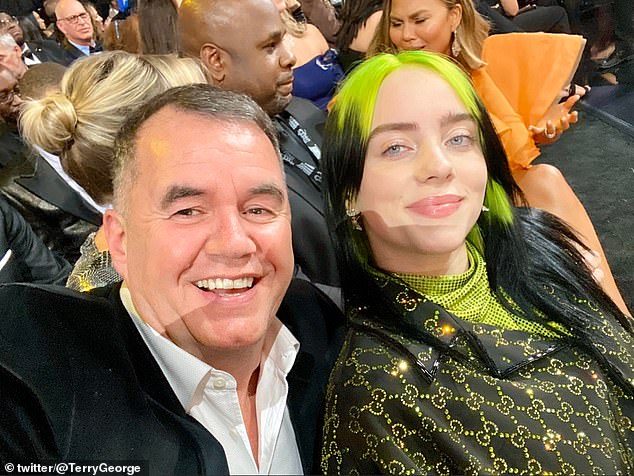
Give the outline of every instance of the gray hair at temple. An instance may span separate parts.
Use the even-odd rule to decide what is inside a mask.
[[[11,49],[18,46],[15,40],[11,34],[7,33],[3,33],[1,34],[0,35],[0,48],[5,49]]]
[[[244,123],[254,125],[266,135],[274,147],[276,154],[280,160],[280,166],[284,175],[276,129],[271,119],[250,97],[234,92],[222,90],[207,84],[196,84],[173,88],[151,99],[128,117],[124,122],[115,140],[113,182],[114,193],[113,205],[119,212],[126,214],[129,193],[138,176],[138,169],[136,159],[136,143],[139,131],[148,120],[162,109],[170,107],[179,111],[193,114],[205,119],[229,123]]]

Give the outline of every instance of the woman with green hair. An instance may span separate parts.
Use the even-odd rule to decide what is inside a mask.
[[[634,331],[632,324],[594,281],[578,250],[584,246],[565,224],[544,210],[512,206],[523,198],[511,175],[505,154],[488,115],[465,74],[455,64],[436,54],[415,51],[378,55],[359,66],[342,86],[328,119],[322,159],[329,224],[333,229],[349,328],[328,388],[321,467],[326,474],[632,474],[634,470]]]

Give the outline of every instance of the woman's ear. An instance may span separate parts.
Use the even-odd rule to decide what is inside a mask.
[[[452,31],[455,32],[460,25],[462,18],[462,14],[463,10],[461,4],[458,3],[452,7],[448,12],[449,18],[448,18]]]
[[[216,45],[212,43],[205,43],[200,49],[200,59],[207,72],[209,82],[215,85],[219,85],[224,81],[226,74],[227,61],[226,60],[226,52]]]

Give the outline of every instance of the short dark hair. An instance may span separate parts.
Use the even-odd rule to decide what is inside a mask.
[[[148,101],[125,120],[115,140],[113,182],[115,207],[124,213],[126,209],[125,197],[136,180],[138,172],[136,161],[136,142],[139,131],[146,121],[164,108],[169,107],[206,118],[223,122],[246,123],[257,126],[268,138],[274,147],[277,156],[280,157],[279,147],[276,128],[270,118],[252,99],[245,95],[225,90],[206,84],[198,84],[172,88]]]
[[[18,82],[20,93],[22,99],[39,99],[48,92],[51,88],[59,89],[63,77],[66,70],[64,66],[57,63],[46,62],[30,66]]]

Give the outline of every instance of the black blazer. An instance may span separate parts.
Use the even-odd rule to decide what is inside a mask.
[[[320,183],[313,183],[300,168],[285,162],[284,166],[292,216],[293,246],[296,264],[301,268],[301,272],[312,282],[329,294],[337,303],[340,299],[340,287],[338,269],[330,234],[325,219],[325,210]],[[321,148],[323,128],[325,120],[325,114],[308,100],[294,98],[285,111],[274,118],[279,132],[280,148],[283,153],[289,153],[294,157],[320,170],[320,162],[288,124],[287,112],[291,114],[308,133],[309,137]]]
[[[48,247],[62,254],[69,263],[74,263],[80,255],[80,247],[89,233],[97,230],[101,223],[101,214],[91,206],[60,177],[50,165],[41,157],[28,155],[24,147],[21,152],[16,153],[12,159],[12,163],[3,163],[4,159],[0,156],[0,166],[6,166],[0,172],[0,192],[6,199],[27,221],[36,233]]]
[[[62,47],[70,58],[71,62],[82,57],[87,56],[83,52],[68,41],[68,40],[64,39],[61,43],[62,43]],[[95,43],[95,51],[97,52],[102,51],[102,47],[99,43]]]
[[[13,285],[0,286],[0,392],[0,462],[56,460],[144,460],[149,462],[150,474],[228,474],[223,448],[202,425],[187,415],[119,299],[119,286],[103,289],[85,296],[57,286]],[[331,302],[306,281],[294,280],[278,314],[301,343],[300,353],[288,377],[289,395],[287,404],[297,439],[304,470],[308,474],[316,471],[321,434],[322,401],[328,376],[341,342],[341,317]]]
[[[63,48],[53,41],[44,39],[40,42],[36,42],[26,43],[29,49],[42,63],[47,62],[52,62],[67,66],[76,58],[70,56]]]
[[[64,259],[50,251],[33,231],[21,215],[0,196],[0,283],[23,282],[33,282],[59,284],[64,284],[71,269],[70,265]]]

